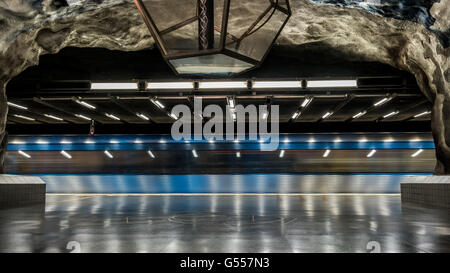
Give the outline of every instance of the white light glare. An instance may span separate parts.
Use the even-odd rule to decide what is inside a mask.
[[[19,105],[11,102],[7,102],[8,105],[12,107],[18,108],[23,110],[27,110],[28,108],[24,106]]]
[[[112,159],[113,158],[115,158],[113,156],[109,151],[105,150],[104,152],[106,156],[107,156]]]
[[[372,150],[371,151],[367,156],[369,158],[373,156],[376,152],[376,150],[374,149]]]
[[[421,117],[426,115],[431,114],[431,111],[428,111],[421,113],[414,116],[416,118]]]
[[[328,87],[332,88],[349,87],[357,87],[357,81],[355,80],[313,80],[307,82],[307,87],[310,88],[323,88]]]
[[[281,158],[283,158],[285,153],[285,150],[281,150],[279,156]]]
[[[301,81],[255,81],[252,86],[254,89],[273,88],[301,88]]]
[[[148,153],[150,157],[155,158],[155,156],[152,152],[152,151],[149,150]]]
[[[91,90],[137,90],[138,88],[138,84],[136,83],[91,83]]]
[[[300,112],[296,112],[292,115],[292,119],[296,119],[300,114]]]
[[[147,89],[151,90],[160,89],[193,89],[194,87],[194,83],[192,82],[149,82],[147,88]]]
[[[332,112],[328,112],[322,116],[322,119],[326,119],[327,118],[333,114]]]
[[[85,116],[80,114],[78,114],[74,115],[79,118],[91,121],[91,118]]]
[[[32,157],[28,154],[20,150],[19,149],[18,153],[23,156],[29,159],[30,158]]]
[[[96,107],[86,102],[78,100],[76,100],[77,103],[87,108],[94,109],[96,109]]]
[[[135,114],[142,119],[147,120],[145,121],[149,121],[149,119],[146,115],[139,113]]]
[[[384,98],[374,104],[374,106],[379,106],[387,102],[388,100],[388,98]]]
[[[60,121],[63,121],[63,119],[49,114],[44,114],[44,116],[45,116],[52,119]]]
[[[120,118],[112,114],[105,113],[106,116],[110,118],[115,120],[120,121]]]
[[[35,121],[35,119],[33,118],[28,117],[21,115],[14,114],[14,116],[19,118],[31,121]]]
[[[424,150],[423,149],[419,149],[419,150],[415,152],[415,153],[410,156],[412,157],[416,157],[421,154]]]
[[[328,157],[331,151],[328,149],[324,152],[323,156],[324,158]]]
[[[399,113],[399,111],[396,111],[392,112],[382,117],[384,118],[388,118],[393,116]]]
[[[68,153],[66,151],[62,150],[61,153],[62,155],[68,159],[72,159],[72,156]]]
[[[177,120],[178,120],[178,118],[174,113],[170,113],[169,115],[172,119]]]
[[[247,81],[221,81],[217,82],[199,82],[199,89],[246,89],[247,87]]]
[[[192,153],[195,158],[199,157],[198,156],[198,155],[196,151],[197,150],[192,150]]]
[[[150,99],[152,100],[150,101],[158,107],[162,109],[166,108],[165,107],[160,101],[154,99]]]
[[[353,116],[353,119],[356,119],[366,114],[366,111],[362,112],[361,112]]]
[[[264,112],[262,116],[263,121],[264,120],[268,117],[268,113],[266,112]]]
[[[241,153],[239,152],[237,152],[236,155],[237,158],[240,158],[241,157]]]

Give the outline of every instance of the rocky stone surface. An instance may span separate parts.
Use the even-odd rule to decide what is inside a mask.
[[[433,103],[432,125],[438,161],[435,174],[450,174],[450,93],[449,86],[450,78],[449,61],[450,49],[445,42],[448,38],[450,18],[449,14],[450,0],[428,1],[435,3],[430,7],[422,7],[430,18],[421,21],[398,18],[347,4],[353,2],[372,4],[385,3],[385,0],[329,1],[291,0],[293,15],[277,42],[277,46],[289,47],[291,52],[307,47],[319,50],[332,50],[352,60],[371,61],[385,63],[414,74],[423,92]],[[28,67],[38,63],[40,55],[54,53],[67,46],[84,47],[101,47],[117,50],[131,51],[153,47],[153,41],[134,5],[131,0],[68,0],[64,3],[57,4],[51,0],[0,0],[0,134],[4,132],[7,107],[5,93],[5,86],[8,81]]]

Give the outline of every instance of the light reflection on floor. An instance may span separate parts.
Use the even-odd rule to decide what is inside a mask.
[[[367,242],[375,241],[380,243],[382,252],[450,252],[450,216],[447,210],[425,209],[402,205],[398,195],[350,195],[246,196],[117,196],[48,195],[45,208],[37,206],[19,209],[0,210],[0,252],[70,252],[66,248],[70,241],[80,242],[81,252],[263,252],[367,252]]]

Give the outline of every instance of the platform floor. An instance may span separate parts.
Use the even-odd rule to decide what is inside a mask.
[[[282,195],[233,195],[229,196],[213,195],[198,196],[146,195],[127,196],[79,195],[47,195],[47,203],[43,206],[16,209],[0,210],[0,252],[70,252],[67,248],[69,243],[80,246],[81,252],[203,252],[367,252],[368,243],[379,245],[381,252],[450,252],[450,215],[447,210],[430,209],[402,206],[400,196],[396,194],[348,195]]]

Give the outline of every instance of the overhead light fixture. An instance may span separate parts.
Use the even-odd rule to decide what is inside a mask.
[[[115,158],[113,156],[109,151],[105,150],[104,152],[106,156],[107,156],[112,159],[113,158]]]
[[[305,98],[305,99],[301,105],[301,107],[305,108],[312,100],[312,98]]]
[[[410,156],[414,158],[415,157],[416,157],[421,154],[424,150],[423,149],[419,149],[419,150],[415,152],[415,153]]]
[[[296,119],[300,114],[300,112],[296,111],[298,112],[296,112],[292,115],[291,119]]]
[[[120,121],[120,118],[112,114],[105,113],[106,116],[110,118],[115,120]]]
[[[328,157],[331,151],[332,150],[327,149],[324,153],[323,156],[324,158]]]
[[[285,153],[285,150],[281,150],[279,156],[281,158],[283,158]]]
[[[382,117],[384,118],[388,118],[398,114],[399,112],[400,111],[396,111],[392,112]]]
[[[357,114],[352,117],[354,119],[356,119],[366,114],[368,112],[364,111],[362,112],[361,112]]]
[[[147,89],[151,90],[166,89],[194,89],[194,82],[149,82],[147,86]]]
[[[237,152],[236,155],[237,158],[240,158],[241,157],[241,153],[239,152]]]
[[[60,144],[71,144],[74,142],[66,140],[62,140],[61,142],[60,140]]]
[[[135,114],[142,119],[147,120],[145,121],[149,121],[149,119],[146,115],[139,113]]]
[[[138,85],[137,83],[133,83],[127,82],[129,83],[91,83],[91,90],[138,90]]]
[[[190,1],[169,0],[159,1],[150,1],[134,0],[135,3],[164,59],[177,75],[186,75],[214,77],[224,77],[246,72],[251,69],[260,66],[290,17],[291,11],[288,0],[266,1],[243,0],[237,1],[216,1],[212,0]],[[240,8],[251,6],[252,11],[261,11],[260,16],[240,16],[238,21],[234,20],[240,15]],[[182,31],[195,27],[196,31]],[[170,18],[163,18],[170,12]],[[177,35],[181,31],[184,35]]]
[[[34,120],[36,119],[32,118],[26,116],[15,114],[14,115],[15,117],[31,121],[36,121]]]
[[[198,88],[201,89],[247,89],[248,85],[247,81],[213,81],[209,82],[208,81],[204,82],[199,82],[199,84]]]
[[[155,155],[152,153],[153,152],[149,150],[147,153],[148,153],[150,157],[155,158]]]
[[[334,88],[353,87],[357,87],[357,80],[310,80],[312,81],[307,81],[307,88]]]
[[[414,118],[416,118],[421,117],[426,115],[431,114],[431,111],[427,111],[422,113],[421,113],[414,116]]]
[[[66,151],[62,150],[61,153],[62,155],[68,159],[72,159],[72,156],[68,153]]]
[[[90,118],[80,114],[76,114],[75,116],[79,118],[84,119],[89,121],[93,120]]]
[[[322,119],[325,119],[329,117],[333,114],[332,112],[329,112],[325,113],[322,117]]]
[[[301,85],[301,81],[254,81],[252,85],[252,88],[255,89],[274,88],[301,88],[302,84]]]
[[[198,155],[196,150],[192,150],[192,153],[195,158],[199,157],[198,156]]]
[[[84,101],[78,100],[76,100],[77,103],[87,108],[92,109],[96,109],[96,107]]]
[[[380,100],[374,104],[375,107],[379,106],[385,103],[389,100],[388,98],[384,98]]]
[[[9,106],[24,110],[27,110],[28,108],[24,106],[19,105],[11,102],[7,102],[7,103]]]
[[[112,144],[118,144],[121,143],[117,140],[110,140],[109,143]]]
[[[45,140],[40,139],[36,141],[36,144],[45,145],[49,144],[49,142]]]
[[[18,153],[23,156],[29,159],[32,157],[28,154],[20,150],[19,149]]]
[[[164,109],[165,107],[161,102],[156,99],[151,99],[149,100],[159,108]]]
[[[52,119],[60,121],[63,121],[63,119],[55,116],[53,115],[48,114],[44,114],[44,116],[45,116]]]
[[[376,152],[376,150],[374,149],[372,150],[371,150],[367,156],[369,158],[371,158]]]

